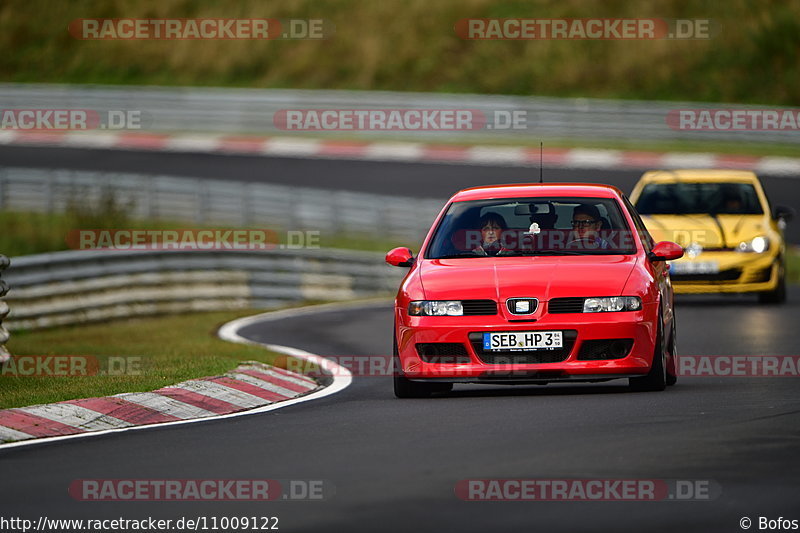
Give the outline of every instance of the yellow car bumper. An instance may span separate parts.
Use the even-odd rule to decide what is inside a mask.
[[[775,290],[783,274],[779,253],[753,254],[744,254],[736,252],[709,252],[692,259],[688,258],[680,260],[681,263],[715,263],[718,267],[718,271],[714,273],[686,274],[681,275],[672,274],[671,279],[675,294],[726,293],[765,292]]]

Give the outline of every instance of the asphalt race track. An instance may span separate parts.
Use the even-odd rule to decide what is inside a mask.
[[[452,394],[425,400],[398,400],[393,397],[390,377],[363,376],[339,394],[259,415],[0,450],[0,506],[5,516],[64,518],[172,518],[206,516],[278,516],[280,532],[414,531],[547,532],[560,531],[661,531],[736,532],[742,517],[749,517],[758,531],[758,517],[800,519],[796,482],[800,477],[800,389],[797,378],[681,378],[677,385],[661,393],[630,393],[623,380],[599,384],[502,387],[458,385]],[[413,195],[394,182],[402,173],[430,186],[424,196],[444,195],[461,186],[492,181],[493,167],[463,167],[317,161],[219,156],[219,169],[210,169],[201,156],[126,153],[120,156],[127,171],[174,172],[185,161],[187,175],[203,175],[203,170],[232,178],[306,176],[304,185],[356,188]],[[792,286],[786,306],[760,306],[754,297],[679,297],[677,303],[679,353],[686,355],[799,355],[796,326],[800,308],[800,288]],[[77,502],[66,489],[76,479],[210,479],[324,480],[337,494],[325,501],[227,502]],[[465,502],[453,493],[459,480],[489,478],[703,480],[722,490],[714,500],[629,502]],[[391,347],[391,303],[364,308],[333,311],[248,326],[239,332],[255,340],[292,346],[323,355],[387,355]],[[97,168],[96,151],[44,150],[2,148],[0,158],[4,165],[55,166],[70,168]],[[629,189],[638,172],[551,170],[552,180],[576,180],[591,175]],[[530,174],[530,169],[502,169],[504,182]],[[113,153],[102,151],[108,170],[118,164]],[[313,174],[312,169],[331,175],[330,181]],[[791,206],[790,197],[770,191]],[[791,180],[774,178],[788,186]]]
[[[800,437],[800,392],[795,378],[685,378],[663,393],[628,393],[624,381],[595,384],[503,387],[459,385],[451,395],[425,400],[398,400],[393,397],[390,378],[363,376],[338,395],[260,415],[167,428],[160,428],[0,451],[0,503],[18,516],[111,518],[278,515],[281,531],[737,531],[742,516],[792,517],[797,514],[798,444]],[[678,304],[680,351],[685,354],[797,354],[797,340],[791,330],[800,307],[800,290],[794,289],[786,307],[759,307],[752,298],[681,298]],[[326,501],[251,503],[75,502],[66,491],[74,479],[129,479],[233,478],[320,479],[335,486],[336,496]],[[722,488],[718,498],[704,501],[614,502],[464,502],[454,496],[455,483],[471,478],[585,478],[709,480]],[[324,313],[245,327],[241,332],[249,338],[294,346],[325,355],[386,355],[390,348],[391,304],[376,307]]]

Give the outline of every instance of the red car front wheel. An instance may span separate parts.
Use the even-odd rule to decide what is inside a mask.
[[[663,331],[661,316],[659,314],[658,323],[658,328],[652,364],[649,372],[646,376],[628,379],[631,390],[642,392],[655,391],[663,391],[666,387],[667,382],[666,365],[666,352]]]

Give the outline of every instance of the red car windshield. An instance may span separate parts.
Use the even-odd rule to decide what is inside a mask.
[[[452,203],[440,222],[424,256],[428,259],[494,257],[509,257],[525,255],[588,255],[631,254],[636,252],[635,238],[616,200],[608,198],[566,197],[524,198],[481,200]]]

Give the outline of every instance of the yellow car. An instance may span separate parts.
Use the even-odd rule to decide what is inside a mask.
[[[790,208],[776,207],[774,213],[758,178],[753,172],[729,170],[657,170],[646,172],[635,186],[630,198],[655,241],[674,241],[685,248],[685,257],[671,263],[670,276],[676,293],[758,293],[761,303],[783,303],[786,298],[785,271],[785,245],[783,229],[794,213]]]

